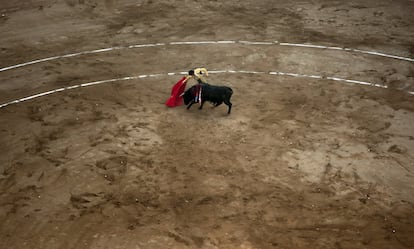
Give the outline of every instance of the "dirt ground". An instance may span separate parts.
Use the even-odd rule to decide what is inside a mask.
[[[79,52],[119,46],[124,48],[49,60],[0,71],[0,104],[47,91],[89,82],[148,74],[162,74],[157,76],[119,81],[62,91],[0,108],[0,249],[105,248],[109,249],[184,248],[376,248],[414,248],[414,94],[414,62],[353,51],[278,45],[275,41],[289,43],[313,44],[380,52],[414,59],[414,2],[409,0],[314,1],[236,0],[223,1],[87,0],[0,0],[0,67],[4,68],[35,60]],[[228,116],[225,104],[214,109],[207,103],[202,111],[193,106],[189,111],[183,106],[168,109],[165,104],[173,84],[183,76],[169,72],[184,72],[199,65],[211,70],[278,72],[323,76],[319,79],[284,75],[223,72],[209,75],[208,83],[233,87],[233,112]],[[258,41],[275,42],[271,45],[236,43],[201,44],[170,44],[183,41]],[[326,76],[376,83],[387,88],[359,85],[330,80]],[[125,48],[130,45],[166,43],[155,47]]]

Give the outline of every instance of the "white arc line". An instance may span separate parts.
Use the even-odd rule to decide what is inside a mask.
[[[405,57],[387,54],[381,52],[373,51],[369,51],[357,49],[349,48],[333,47],[320,45],[306,44],[286,43],[279,43],[279,45],[284,46],[302,47],[313,48],[323,49],[334,50],[340,50],[354,52],[365,54],[375,55],[385,57],[402,60],[413,62],[414,62],[414,59],[412,58]]]
[[[366,54],[384,57],[401,60],[412,62],[414,62],[413,58],[404,57],[395,55],[388,54],[381,52],[373,51],[369,51],[357,49],[328,46],[309,44],[290,43],[284,42],[272,41],[274,42],[264,41],[252,41],[222,40],[220,41],[183,41],[164,43],[142,44],[124,46],[120,46],[112,47],[80,52],[57,56],[50,57],[31,61],[27,62],[6,67],[0,68],[0,72],[35,64],[54,60],[58,59],[98,53],[106,52],[116,50],[127,49],[142,48],[163,46],[172,45],[198,45],[221,44],[232,44],[255,45],[270,45],[283,46],[300,47],[333,50],[345,51]]]
[[[135,76],[131,76],[119,78],[97,81],[85,83],[80,84],[57,89],[29,96],[23,98],[0,104],[0,109],[10,105],[15,104],[29,100],[59,92],[72,89],[90,86],[114,82],[130,80],[145,78],[150,77],[172,76],[177,75],[183,75],[187,72],[170,72],[168,73],[150,74],[146,74]],[[211,70],[210,73],[213,74],[229,73],[258,74],[264,74],[286,76],[305,78],[324,79],[354,84],[365,85],[383,88],[387,88],[387,86],[382,85],[369,82],[347,79],[335,77],[327,77],[316,75],[311,75],[292,73],[280,72],[276,71],[264,72],[257,71],[235,70]],[[414,95],[414,92],[406,92],[409,94]]]
[[[163,43],[156,43],[154,44],[143,44],[139,45],[121,46],[106,48],[87,51],[85,51],[74,53],[58,56],[56,56],[40,59],[35,60],[24,63],[11,66],[2,68],[0,68],[0,72],[9,70],[21,67],[39,63],[64,58],[74,57],[83,55],[99,53],[111,51],[125,49],[140,48],[149,47],[164,46],[167,44]]]
[[[278,43],[276,42],[277,43],[273,42],[263,42],[247,41],[238,41],[238,43],[250,45],[274,45]]]

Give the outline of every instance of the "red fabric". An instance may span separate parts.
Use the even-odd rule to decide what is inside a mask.
[[[171,91],[171,95],[169,99],[166,101],[165,105],[167,105],[169,107],[173,107],[178,106],[183,104],[183,100],[181,94],[185,91],[186,83],[185,81],[186,77],[184,77],[176,83],[173,87]]]

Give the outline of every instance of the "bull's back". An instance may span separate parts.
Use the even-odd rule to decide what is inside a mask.
[[[225,86],[218,86],[206,84],[203,88],[204,88],[205,94],[212,95],[224,95],[230,97],[233,93],[233,92],[232,88]]]

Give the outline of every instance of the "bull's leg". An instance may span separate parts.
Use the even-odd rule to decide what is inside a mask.
[[[190,109],[190,107],[196,102],[193,100],[191,100],[190,104],[188,104],[186,109],[188,109],[186,110]]]
[[[200,108],[199,106],[199,110],[201,110],[205,102],[204,99],[201,103]]]
[[[225,99],[224,102],[228,107],[228,114],[232,113],[231,112],[232,104],[229,99]]]

